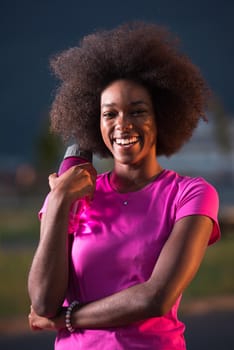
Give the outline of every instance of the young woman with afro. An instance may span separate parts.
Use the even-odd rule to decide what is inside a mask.
[[[41,212],[41,238],[34,257],[29,275],[28,287],[32,305],[29,320],[32,329],[52,329],[58,331],[55,343],[55,349],[135,350],[139,349],[182,350],[186,348],[184,337],[185,325],[177,318],[177,312],[183,292],[198,270],[208,245],[214,243],[220,235],[217,219],[218,197],[214,188],[201,177],[192,178],[161,167],[158,155],[173,155],[190,138],[200,119],[206,119],[205,114],[209,90],[199,70],[178,48],[178,40],[167,30],[154,24],[138,22],[122,25],[112,30],[96,32],[83,38],[79,46],[69,49],[53,58],[52,67],[60,82],[51,110],[51,128],[66,140],[73,138],[79,143],[80,147],[104,157],[113,156],[113,170],[97,175],[91,163],[73,166],[60,176],[53,174],[49,176],[50,192]],[[76,232],[70,233],[69,215],[72,205],[84,197],[89,198],[89,204],[80,209]]]

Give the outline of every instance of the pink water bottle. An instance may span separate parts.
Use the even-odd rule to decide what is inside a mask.
[[[78,144],[75,143],[70,146],[67,149],[65,153],[63,161],[61,163],[58,171],[58,175],[60,175],[70,168],[71,167],[75,165],[83,164],[88,162],[92,162],[92,153],[89,151],[81,150]],[[80,216],[82,210],[86,210],[84,209],[88,206],[86,198],[82,198],[74,203],[71,208],[70,212],[69,223],[69,233],[73,233],[76,232],[77,226],[79,222],[79,214]]]
[[[79,148],[78,144],[72,144],[70,147],[69,145],[65,153],[64,158],[60,165],[58,173],[59,176],[71,167],[75,165],[77,165],[89,162],[91,163],[92,161],[92,154],[90,151],[86,151]]]

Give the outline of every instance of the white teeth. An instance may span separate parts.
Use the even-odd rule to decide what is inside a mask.
[[[128,138],[116,138],[115,141],[118,145],[127,145],[135,143],[138,141],[138,138],[135,136],[132,137],[127,139]]]

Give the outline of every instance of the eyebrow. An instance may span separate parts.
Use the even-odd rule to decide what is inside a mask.
[[[138,101],[134,101],[130,102],[130,105],[137,106],[135,105],[145,104],[143,105],[148,105],[147,102],[146,102],[142,100],[136,100]],[[104,103],[100,106],[103,107],[113,107],[117,105],[116,103]]]
[[[129,104],[133,105],[137,105],[142,104],[148,105],[147,102],[146,102],[142,100],[136,100],[138,101],[134,101]]]

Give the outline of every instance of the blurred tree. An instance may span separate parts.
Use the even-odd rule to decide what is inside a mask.
[[[230,120],[226,111],[222,103],[219,98],[216,95],[210,102],[209,109],[213,116],[214,120],[214,135],[215,139],[217,142],[219,149],[222,153],[229,154],[231,153],[232,149],[232,138],[231,131],[229,126],[230,124]]]
[[[35,143],[35,164],[36,168],[39,173],[45,173],[49,174],[50,172],[54,172],[56,171],[61,160],[63,155],[63,151],[64,147],[60,138],[56,135],[50,132],[48,119],[47,117],[47,121],[42,124],[42,127],[39,133]]]

